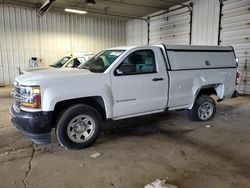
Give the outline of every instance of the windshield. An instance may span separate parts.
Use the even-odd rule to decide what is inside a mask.
[[[63,57],[63,58],[51,65],[50,66],[55,68],[59,68],[63,66],[70,58],[71,57]]]
[[[77,68],[81,68],[88,69],[93,72],[103,73],[120,55],[125,51],[123,50],[106,50],[97,54],[87,61]]]

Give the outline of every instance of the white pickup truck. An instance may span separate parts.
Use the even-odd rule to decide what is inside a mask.
[[[236,84],[237,65],[233,47],[201,46],[152,45],[136,47],[121,47],[104,50],[97,54],[77,69],[58,70],[58,69],[36,71],[16,77],[13,93],[13,104],[10,109],[11,119],[15,127],[38,144],[50,143],[51,129],[55,128],[57,139],[64,147],[72,149],[80,149],[91,145],[97,140],[105,120],[110,119],[115,120],[162,112],[168,110],[175,110],[186,109],[192,120],[199,121],[207,121],[215,115],[217,105],[211,95],[217,95],[218,101],[231,97],[236,90]]]

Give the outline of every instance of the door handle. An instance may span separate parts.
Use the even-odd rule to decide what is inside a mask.
[[[211,64],[209,60],[206,60],[205,63],[207,66],[210,66]]]
[[[162,78],[153,78],[152,81],[162,81],[164,79]]]

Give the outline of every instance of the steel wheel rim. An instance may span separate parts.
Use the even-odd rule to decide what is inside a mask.
[[[203,102],[205,103],[202,103],[198,109],[198,115],[201,120],[207,120],[212,116],[213,112],[213,106],[212,104],[208,102]]]
[[[67,134],[70,140],[76,143],[83,143],[90,139],[94,133],[95,127],[95,122],[93,118],[87,115],[78,115],[71,120],[67,127]]]

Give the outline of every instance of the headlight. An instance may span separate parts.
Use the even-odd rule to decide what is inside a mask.
[[[30,108],[37,109],[41,108],[41,96],[40,87],[38,86],[21,86],[20,91],[20,106],[26,108]]]

